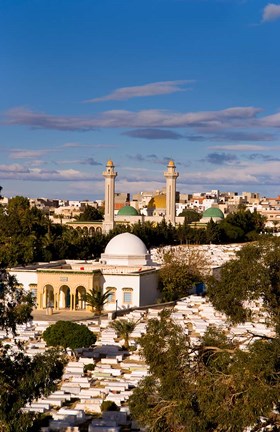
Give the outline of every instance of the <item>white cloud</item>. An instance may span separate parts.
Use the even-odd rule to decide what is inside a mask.
[[[100,102],[104,101],[113,100],[127,100],[136,97],[140,97],[155,96],[159,95],[168,94],[185,91],[186,89],[182,88],[182,85],[187,84],[195,82],[191,80],[177,80],[175,81],[167,81],[151,83],[139,86],[123,87],[115,90],[109,94],[101,97],[87,100],[84,102],[91,103]]]
[[[280,127],[280,112],[279,112],[272,115],[264,117],[260,120],[261,125],[269,127]]]
[[[12,165],[0,165],[0,175],[5,175],[11,173],[25,173],[25,174],[30,172],[29,168],[26,167],[19,164],[14,164]]]
[[[276,150],[280,150],[280,147],[267,146],[259,145],[235,144],[237,145],[223,145],[209,146],[208,148],[212,150],[216,150],[225,151],[223,150],[232,151],[246,152],[249,151],[263,151]]]
[[[250,185],[263,185],[280,184],[280,161],[262,161],[261,163],[241,162],[240,165],[230,166],[219,166],[219,168],[209,171],[200,171],[194,172],[180,173],[179,183],[188,184],[214,184],[218,186],[246,184]]]
[[[274,21],[278,19],[280,19],[280,4],[270,3],[264,8],[262,18],[263,23],[264,22],[269,22]]]
[[[91,181],[103,181],[102,176],[91,174],[84,173],[80,171],[74,169],[62,170],[53,170],[38,168],[32,167],[34,168],[27,167],[23,165],[16,164],[12,165],[0,165],[0,178],[3,179],[15,180],[34,181]]]
[[[23,125],[35,128],[61,130],[74,130],[86,131],[98,128],[112,128],[167,127],[171,128],[188,127],[193,127],[205,131],[220,130],[224,128],[250,126],[257,124],[256,115],[261,112],[261,108],[252,107],[233,107],[217,111],[186,112],[186,113],[171,112],[163,110],[144,110],[136,112],[124,110],[117,110],[105,111],[98,115],[89,117],[72,117],[48,115],[49,114],[35,112],[24,108],[16,108],[7,112],[4,120],[4,124],[11,125]]]
[[[12,159],[28,159],[40,157],[48,152],[48,150],[28,150],[12,149],[10,152],[9,157]]]
[[[65,143],[60,147],[65,148],[74,148],[72,149],[79,148],[99,148],[97,149],[104,148],[116,148],[117,146],[118,145],[106,144],[82,144],[78,142],[69,142]]]

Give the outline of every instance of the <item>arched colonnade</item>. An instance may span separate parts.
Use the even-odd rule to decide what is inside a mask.
[[[66,310],[64,309],[73,310],[86,310],[86,302],[84,297],[86,293],[86,288],[80,285],[74,288],[71,288],[67,285],[62,285],[59,287],[55,287],[52,285],[48,284],[43,287],[43,289],[39,299],[38,305],[39,309],[43,309],[51,307],[55,310]]]
[[[75,229],[77,231],[82,235],[91,237],[99,233],[102,233],[102,223],[98,224],[94,224],[94,227],[92,223],[83,222],[79,223],[75,222],[74,223],[69,222],[68,224],[67,222],[67,226],[71,228],[71,229]]]

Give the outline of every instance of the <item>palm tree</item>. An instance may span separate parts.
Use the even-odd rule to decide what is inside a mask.
[[[118,337],[122,339],[124,339],[124,347],[129,350],[129,339],[131,334],[134,330],[139,321],[139,320],[135,322],[136,321],[120,319],[114,321],[110,323],[110,327],[112,327],[116,332]]]
[[[113,291],[109,289],[104,293],[102,293],[102,289],[100,288],[93,288],[83,296],[83,300],[91,307],[91,311],[96,313],[99,317],[104,309],[104,305],[108,302],[109,297],[112,292]]]

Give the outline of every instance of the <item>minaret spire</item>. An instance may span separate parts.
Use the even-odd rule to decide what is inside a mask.
[[[175,226],[176,210],[176,180],[179,175],[179,173],[175,171],[176,167],[174,161],[170,160],[167,166],[167,171],[163,173],[166,179],[166,221],[171,223],[171,224]]]
[[[106,171],[102,172],[105,179],[105,207],[103,227],[103,232],[107,233],[114,228],[114,214],[115,192],[115,179],[118,173],[113,169],[115,168],[112,160],[108,160],[106,166]]]

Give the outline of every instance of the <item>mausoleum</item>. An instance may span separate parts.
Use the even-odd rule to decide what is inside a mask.
[[[84,300],[84,295],[92,289],[102,289],[103,293],[110,289],[109,301],[105,306],[105,310],[110,311],[127,308],[144,306],[155,303],[159,295],[158,288],[158,266],[152,262],[150,255],[141,239],[130,233],[122,233],[112,238],[98,262],[90,261],[64,260],[46,264],[46,263],[20,268],[11,269],[10,273],[15,275],[19,283],[27,290],[32,290],[36,297],[38,309],[45,309],[51,306],[55,310],[68,309],[74,311],[88,308]],[[28,283],[32,280],[32,285]]]

